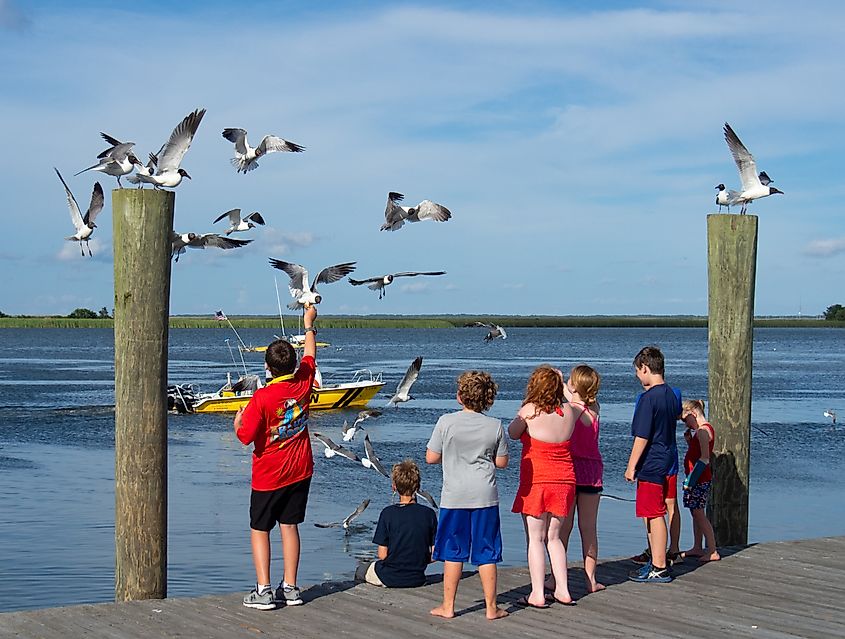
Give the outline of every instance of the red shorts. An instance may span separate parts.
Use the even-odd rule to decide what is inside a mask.
[[[654,518],[666,516],[667,511],[665,502],[669,494],[670,486],[676,486],[676,481],[670,481],[671,477],[667,477],[663,483],[657,483],[639,480],[637,484],[636,499],[636,516],[643,518]]]
[[[667,499],[677,499],[678,474],[667,476],[666,481],[668,484],[667,491],[665,497]]]

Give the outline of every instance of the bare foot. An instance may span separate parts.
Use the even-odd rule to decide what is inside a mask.
[[[554,598],[557,602],[565,605],[570,604],[574,601],[568,591],[559,592],[556,591],[554,594]]]
[[[606,589],[606,586],[601,583],[596,581],[592,583],[588,581],[586,583],[588,593],[595,593]]]
[[[506,610],[502,609],[497,606],[494,610],[487,610],[486,614],[487,620],[495,620],[500,619],[505,617],[509,614]],[[434,614],[434,611],[431,612]]]
[[[698,560],[703,563],[708,562],[715,561],[719,561],[721,558],[720,554],[716,551],[710,552],[705,552],[701,555],[700,555]]]
[[[455,616],[453,609],[447,609],[443,604],[431,610],[430,614],[434,616],[438,616],[443,618],[450,619]]]

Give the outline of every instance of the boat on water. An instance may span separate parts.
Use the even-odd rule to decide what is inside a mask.
[[[247,404],[256,390],[261,387],[261,379],[256,375],[246,375],[234,382],[230,380],[215,392],[202,393],[196,392],[192,385],[172,385],[168,387],[168,404],[170,409],[180,413],[201,413],[234,412]],[[310,410],[324,410],[365,407],[385,384],[381,378],[381,373],[374,374],[368,369],[360,369],[353,374],[351,381],[333,384],[314,385],[311,392]]]

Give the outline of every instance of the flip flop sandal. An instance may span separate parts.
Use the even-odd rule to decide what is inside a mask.
[[[521,597],[515,601],[515,604],[522,607],[527,607],[541,609],[546,609],[550,608],[550,604],[545,602],[541,605],[530,603],[528,600],[528,595]]]

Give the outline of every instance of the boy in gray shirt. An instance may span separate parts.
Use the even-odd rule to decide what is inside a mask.
[[[508,614],[497,606],[497,565],[502,559],[502,544],[495,470],[507,467],[508,453],[506,437],[500,420],[481,414],[493,405],[498,387],[487,372],[467,371],[458,378],[457,402],[463,407],[461,411],[444,415],[438,421],[427,445],[426,463],[443,465],[443,482],[439,520],[432,559],[444,561],[444,597],[441,605],[431,610],[432,615],[448,618],[454,617],[455,598],[464,562],[469,561],[477,566],[484,591],[487,619],[500,619]]]

